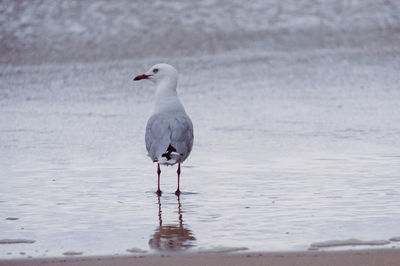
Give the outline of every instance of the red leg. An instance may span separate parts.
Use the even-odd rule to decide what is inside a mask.
[[[180,172],[181,174],[180,165],[180,161],[178,164],[177,176],[178,174],[178,182],[177,189],[175,193],[176,195],[180,195],[180,188],[179,190],[180,182]]]
[[[160,189],[160,177],[161,171],[159,163],[158,166],[157,170],[158,178],[158,187],[157,194],[160,196],[162,192]]]

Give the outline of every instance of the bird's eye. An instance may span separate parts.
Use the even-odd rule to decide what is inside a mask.
[[[153,68],[153,73],[157,73],[159,71],[156,67],[154,70]]]

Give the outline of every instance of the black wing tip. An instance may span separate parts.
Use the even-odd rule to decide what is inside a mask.
[[[164,157],[168,160],[170,160],[172,158],[171,155],[172,152],[176,152],[176,149],[170,144],[167,149],[167,152],[162,154],[162,157]]]
[[[176,152],[176,149],[170,144],[167,149],[167,152],[171,153],[172,152]]]

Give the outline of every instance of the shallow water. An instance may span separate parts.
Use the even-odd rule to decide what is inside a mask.
[[[26,66],[1,65],[0,124],[0,211],[0,239],[24,239],[37,241],[29,244],[0,244],[0,258],[27,256],[57,256],[67,252],[81,252],[85,255],[106,254],[128,254],[145,251],[191,250],[196,251],[223,248],[247,248],[251,251],[307,250],[311,243],[336,239],[386,240],[399,235],[400,211],[398,204],[400,200],[400,102],[399,51],[392,47],[368,51],[353,49],[320,50],[304,53],[272,53],[264,51],[238,51],[207,57],[169,60],[181,73],[179,93],[194,124],[195,138],[193,152],[182,168],[181,188],[183,193],[178,199],[173,193],[176,187],[176,167],[162,168],[161,188],[164,192],[160,199],[156,194],[156,167],[145,154],[144,133],[146,121],[151,113],[154,90],[150,82],[131,82],[132,78],[163,58],[103,63]],[[384,247],[398,246],[395,241]]]

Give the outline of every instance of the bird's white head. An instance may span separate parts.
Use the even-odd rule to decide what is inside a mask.
[[[176,87],[178,79],[178,73],[176,69],[172,66],[168,64],[162,63],[160,63],[153,66],[145,73],[134,78],[135,81],[140,80],[147,79],[153,81],[157,86],[158,87],[162,86],[164,87],[168,87],[176,91]]]

